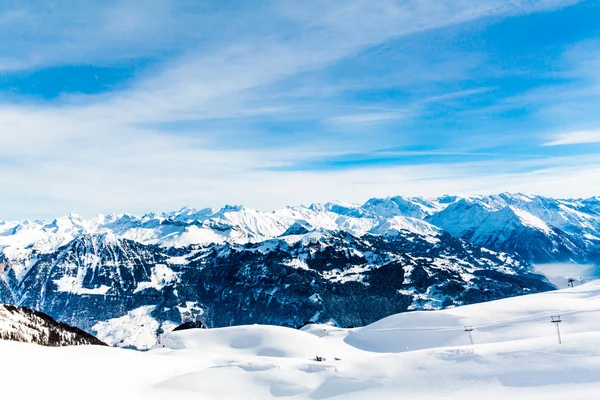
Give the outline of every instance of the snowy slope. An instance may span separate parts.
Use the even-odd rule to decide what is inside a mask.
[[[93,336],[77,328],[61,323],[55,321],[48,315],[25,308],[0,304],[0,339],[50,346],[85,345],[89,344],[100,345],[106,345]]]
[[[151,316],[151,312],[155,310],[155,306],[143,306],[128,312],[123,316],[99,322],[92,327],[92,331],[105,342],[110,345],[129,348],[147,349],[155,345],[157,338],[157,332],[168,332],[173,330],[178,325],[168,321],[160,322]]]
[[[66,399],[85,397],[92,399],[120,398],[125,399],[269,399],[273,398],[316,399],[524,399],[597,399],[600,382],[600,282],[594,282],[571,289],[519,297],[440,311],[407,313],[392,316],[366,327],[348,330],[322,325],[309,325],[301,330],[263,325],[244,326],[207,330],[189,330],[163,335],[160,344],[148,352],[96,347],[73,347],[52,349],[26,344],[0,341],[2,388],[2,395],[25,398],[60,397]],[[557,343],[555,327],[550,321],[550,315],[561,314],[562,345]],[[463,325],[472,325],[475,345],[471,345]],[[61,368],[53,368],[57,358],[61,358]],[[36,377],[36,385],[29,384],[32,375]],[[314,361],[315,356],[325,357],[323,361]]]

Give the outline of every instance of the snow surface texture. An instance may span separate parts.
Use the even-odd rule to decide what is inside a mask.
[[[162,335],[160,345],[147,352],[89,346],[46,348],[30,344],[0,341],[2,393],[6,397],[79,399],[84,392],[87,399],[261,399],[282,398],[305,399],[545,399],[597,399],[600,388],[600,281],[595,281],[574,288],[437,311],[405,313],[391,316],[366,327],[346,330],[325,325],[308,325],[301,330],[259,325],[203,330],[195,329]],[[552,315],[561,315],[562,344],[558,345],[555,327],[549,320]],[[472,325],[474,345],[470,345],[465,325]],[[61,360],[61,368],[55,368],[57,360]]]
[[[128,312],[125,316],[104,321],[98,322],[92,329],[96,336],[102,339],[106,344],[122,347],[143,349],[147,349],[155,345],[157,341],[156,333],[160,331],[167,332],[171,331],[178,325],[168,321],[162,323],[151,317],[150,313],[154,310],[155,306],[143,306]]]

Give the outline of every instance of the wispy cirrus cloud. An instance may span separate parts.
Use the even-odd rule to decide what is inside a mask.
[[[348,124],[352,125],[363,124],[370,124],[375,123],[402,118],[403,114],[402,112],[379,112],[377,113],[365,113],[351,114],[332,117],[326,119],[325,122],[332,124]]]
[[[311,199],[353,198],[356,191],[380,195],[411,187],[419,194],[430,175],[440,187],[452,187],[452,179],[464,182],[456,188],[467,188],[466,178],[476,169],[456,169],[452,176],[440,175],[453,164],[462,164],[464,159],[423,167],[392,164],[363,163],[344,170],[293,170],[316,158],[333,159],[387,147],[434,146],[429,156],[468,156],[474,138],[470,127],[454,115],[474,106],[489,105],[498,88],[496,82],[488,82],[489,54],[460,35],[471,24],[483,26],[510,17],[557,10],[578,2],[569,0],[513,1],[496,0],[426,1],[332,1],[247,2],[243,3],[148,1],[141,7],[135,2],[77,4],[67,8],[67,3],[7,2],[0,5],[0,35],[9,39],[0,51],[0,73],[13,74],[65,65],[98,65],[109,68],[131,59],[152,59],[151,63],[114,89],[84,94],[67,92],[49,100],[7,95],[0,96],[0,156],[9,166],[0,165],[0,174],[8,194],[2,201],[9,214],[24,216],[46,203],[46,214],[71,211],[90,213],[98,211],[173,208],[186,204],[217,205],[224,202],[245,202],[262,209]],[[389,177],[396,172],[403,178],[365,183],[370,173]],[[304,198],[295,189],[273,196],[273,187],[304,186]],[[486,142],[494,132],[486,125],[480,131]],[[399,150],[393,157],[415,156]],[[490,175],[504,173],[496,165]],[[331,188],[326,182],[340,178]]]
[[[600,128],[599,130],[583,131],[579,131],[563,133],[556,135],[553,140],[548,142],[543,145],[545,146],[549,146],[570,145],[575,144],[596,143],[600,143]]]

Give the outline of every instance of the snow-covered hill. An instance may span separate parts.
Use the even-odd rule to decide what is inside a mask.
[[[301,330],[273,326],[255,325],[213,329],[193,329],[162,335],[160,344],[147,353],[91,346],[51,349],[28,344],[0,341],[2,392],[5,396],[27,398],[59,397],[65,399],[85,397],[91,399],[121,398],[126,399],[270,399],[274,398],[315,399],[507,399],[596,399],[600,384],[600,282],[593,282],[574,288],[437,311],[405,313],[391,316],[363,328],[344,329],[323,325],[307,325]],[[551,323],[551,316],[561,315],[562,344],[558,344],[555,325]],[[465,326],[473,326],[471,346]],[[36,376],[36,385],[30,385],[31,376]],[[61,360],[61,368],[55,368],[57,358]]]
[[[47,315],[43,313],[20,307],[4,304],[0,304],[0,339],[36,344],[46,346],[92,345],[107,345],[95,337],[79,329],[66,324],[57,322]]]

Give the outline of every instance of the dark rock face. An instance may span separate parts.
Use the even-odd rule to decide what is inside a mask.
[[[106,344],[95,337],[78,328],[56,321],[47,314],[19,306],[7,305],[0,305],[0,339],[39,344],[40,345],[53,347],[75,345],[99,345],[106,346]]]
[[[303,235],[308,233],[314,229],[309,223],[305,222],[297,221],[288,228],[281,236],[283,237],[293,235]]]
[[[41,255],[17,286],[7,285],[2,300],[16,299],[19,304],[46,312],[54,318],[90,331],[97,322],[119,317],[138,307],[153,305],[152,317],[159,321],[170,321],[179,324],[193,316],[181,311],[191,304],[208,327],[261,323],[298,327],[307,321],[335,323],[340,326],[365,325],[392,314],[414,309],[438,308],[554,289],[543,277],[531,274],[527,263],[515,256],[487,251],[443,232],[435,238],[407,232],[384,236],[366,235],[359,238],[343,232],[331,232],[313,236],[308,235],[294,242],[284,238],[243,245],[223,244],[204,247],[195,245],[184,248],[163,248],[105,235],[82,235],[54,253]]]
[[[202,321],[196,320],[198,321],[189,321],[182,324],[173,329],[173,331],[179,331],[191,329],[206,329],[208,328]]]

